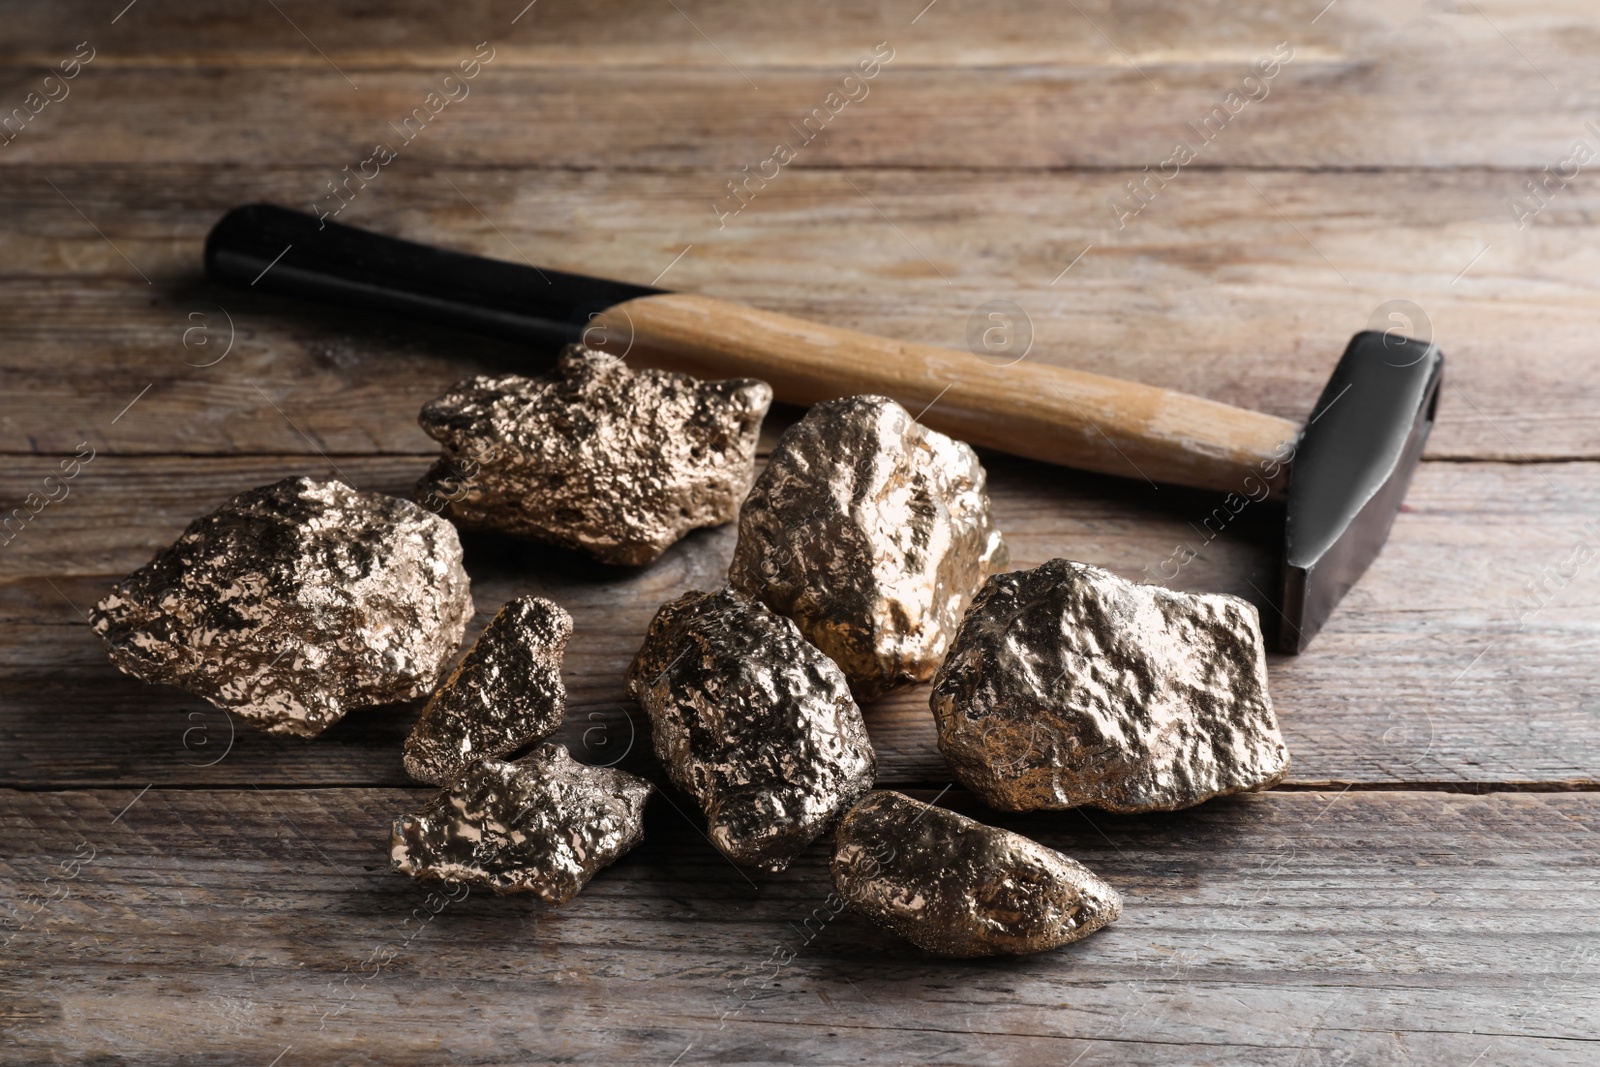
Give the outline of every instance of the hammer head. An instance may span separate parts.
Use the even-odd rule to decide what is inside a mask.
[[[1437,346],[1390,333],[1368,331],[1354,335],[1300,436],[1290,468],[1279,650],[1291,654],[1304,650],[1348,590],[1361,577],[1386,540],[1433,424],[1444,359]]]

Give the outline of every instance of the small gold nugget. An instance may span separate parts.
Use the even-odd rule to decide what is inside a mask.
[[[831,869],[836,892],[850,907],[931,952],[952,958],[1026,954],[1053,949],[1080,939],[1106,926],[1121,914],[1120,894],[1081,864],[1022,835],[986,825],[946,809],[923,804],[897,792],[879,790],[856,805],[840,821]]]
[[[558,906],[572,899],[597,872],[612,863],[643,840],[643,812],[654,787],[644,779],[613,768],[587,766],[574,761],[562,745],[546,744],[516,763],[487,758],[472,765],[419,813],[396,820],[390,841],[393,867],[407,874],[485,887],[499,894],[532,893]]]
[[[530,596],[518,598],[503,606],[444,684],[434,694],[405,742],[403,762],[408,774],[420,781],[443,785],[454,779],[467,765],[484,756],[502,756],[553,733],[563,722],[566,692],[561,677],[562,654],[572,631],[572,620],[565,610],[545,599]]]

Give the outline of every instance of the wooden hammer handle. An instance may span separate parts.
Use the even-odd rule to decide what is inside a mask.
[[[896,399],[927,425],[968,442],[1033,459],[1114,475],[1259,497],[1263,486],[1280,498],[1287,483],[1287,457],[1300,429],[1294,422],[1153,386],[1024,360],[997,366],[975,355],[936,346],[892,340],[699,295],[668,293],[634,298],[601,312],[584,333],[585,342],[637,363],[711,378],[754,377],[770,382],[779,401],[803,405],[866,392]]]
[[[242,287],[328,300],[457,326],[541,348],[578,338],[636,362],[717,378],[754,376],[772,383],[779,400],[799,404],[862,393],[887,394],[932,426],[968,442],[1036,459],[1115,475],[1231,492],[1258,498],[1263,488],[1282,496],[1286,462],[1299,428],[1285,420],[1150,386],[1028,361],[998,367],[975,355],[927,345],[899,342],[708,298],[495,260],[407,242],[271,205],[234,208],[214,226],[206,242],[206,269],[212,278]]]

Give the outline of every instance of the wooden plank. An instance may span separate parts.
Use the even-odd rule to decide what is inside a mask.
[[[1577,0],[1529,5],[1503,3],[1451,11],[1426,3],[1346,2],[1320,19],[1310,6],[1294,15],[1261,2],[1236,10],[1216,2],[1176,16],[1169,5],[1090,4],[1075,11],[1036,0],[997,19],[995,4],[943,5],[912,26],[914,4],[873,15],[808,7],[757,16],[732,3],[660,9],[643,18],[570,4],[545,27],[546,4],[513,27],[515,4],[431,12],[399,35],[333,9],[290,4],[315,30],[301,30],[264,7],[250,15],[133,11],[117,27],[50,16],[49,28],[13,37],[14,63],[56,62],[87,35],[102,53],[7,149],[5,162],[345,160],[408,114],[481,39],[505,45],[466,98],[415,150],[435,160],[551,166],[689,166],[754,164],[880,40],[896,51],[859,106],[847,110],[805,164],[1010,167],[1153,165],[1240,85],[1254,61],[1285,41],[1297,50],[1266,95],[1204,149],[1204,165],[1441,166],[1544,166],[1581,136],[1597,74],[1582,45],[1586,12]]]
[[[1173,816],[1085,818],[1076,813],[1004,822],[1084,861],[1125,894],[1125,916],[1105,931],[1060,952],[1016,960],[939,961],[847,912],[829,920],[825,841],[780,875],[747,881],[661,798],[651,807],[646,842],[561,910],[477,893],[429,912],[427,889],[387,870],[387,824],[427,796],[419,790],[126,791],[0,794],[0,856],[5,902],[27,921],[7,947],[0,1024],[13,1055],[31,1062],[280,1063],[806,1063],[829,1062],[1171,1064],[1503,1063],[1569,1065],[1592,1062],[1600,984],[1594,949],[1600,901],[1592,854],[1600,803],[1594,794],[1277,793],[1226,800]],[[777,950],[795,953],[781,968],[769,963]]]
[[[1294,760],[1296,783],[1600,783],[1600,720],[1596,716],[1596,618],[1600,589],[1593,560],[1562,581],[1577,542],[1598,546],[1595,464],[1523,465],[1424,463],[1382,555],[1305,656],[1271,658],[1270,684]],[[190,519],[242,489],[293,474],[332,475],[328,461],[295,457],[192,460],[103,456],[84,469],[64,501],[46,506],[0,554],[0,734],[0,782],[34,786],[119,783],[402,784],[397,750],[417,706],[359,712],[315,743],[268,739],[170,688],[144,686],[114,671],[80,616],[112,583],[173,539]],[[1131,578],[1261,599],[1273,579],[1276,511],[1247,508],[1208,544],[1216,499],[993,457],[989,463],[995,511],[1019,568],[1059,556],[1097,562]],[[563,673],[573,702],[564,739],[604,760],[632,744],[631,767],[650,767],[642,716],[626,702],[622,676],[657,606],[681,592],[721,584],[735,535],[725,528],[697,533],[641,572],[596,566],[569,554],[481,539],[468,540],[480,624],[510,596],[539,592],[565,605],[577,623]],[[943,785],[950,777],[937,748],[925,690],[919,687],[868,709],[883,782]],[[332,462],[362,488],[406,492],[426,459],[337,457]],[[12,500],[56,465],[44,457],[16,457],[0,480],[0,499]],[[236,738],[225,760],[209,767],[230,736]],[[1181,567],[1179,545],[1198,554]]]
[[[252,66],[326,70],[330,59],[346,70],[452,66],[461,50],[489,38],[499,51],[495,63],[523,67],[584,67],[821,68],[853,65],[862,47],[886,38],[912,50],[917,65],[949,67],[1056,64],[1162,73],[1167,66],[1250,62],[1258,48],[1289,38],[1322,56],[1351,58],[1389,53],[1406,43],[1499,45],[1485,53],[1495,71],[1537,76],[1497,34],[1497,28],[1552,74],[1581,52],[1566,36],[1585,27],[1590,11],[1580,0],[1490,1],[1456,11],[1420,0],[1343,0],[1325,13],[1310,4],[1305,11],[1264,0],[1203,0],[1178,6],[1083,0],[1076,13],[1048,0],[1010,0],[1006,3],[877,4],[744,5],[737,0],[703,0],[641,7],[623,0],[542,0],[536,5],[478,0],[443,7],[420,0],[392,2],[381,20],[302,0],[243,6],[218,0],[135,6],[108,31],[106,11],[91,0],[64,0],[45,8],[19,8],[0,47],[0,63],[52,65],[90,33],[103,50],[94,62],[108,66]],[[1422,51],[1413,60],[1431,63],[1439,58]]]
[[[1498,173],[1185,173],[1122,231],[1110,228],[1106,201],[1126,174],[788,173],[720,231],[709,207],[722,178],[705,173],[655,174],[437,170],[408,162],[351,204],[344,218],[389,233],[496,256],[649,283],[671,264],[661,283],[894,337],[966,349],[968,324],[988,300],[1009,300],[1025,311],[1035,340],[1029,358],[1176,388],[1295,420],[1306,418],[1349,335],[1375,321],[1433,335],[1448,352],[1448,381],[1430,456],[1510,459],[1600,457],[1600,368],[1590,356],[1600,193],[1579,185],[1565,191],[1522,232],[1504,208],[1519,179]],[[430,444],[413,423],[419,406],[457,378],[480,370],[528,368],[518,349],[468,336],[205,286],[196,279],[204,232],[228,207],[262,198],[303,206],[327,176],[321,169],[156,167],[0,170],[0,193],[16,207],[0,233],[13,298],[0,312],[0,449],[70,453],[84,440],[112,452],[426,452]],[[1419,304],[1414,324],[1387,320],[1377,310],[1394,297]],[[147,385],[150,391],[114,425],[111,420]],[[94,222],[89,223],[44,180],[48,177]]]

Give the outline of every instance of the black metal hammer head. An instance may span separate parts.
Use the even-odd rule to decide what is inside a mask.
[[[1390,333],[1367,331],[1354,335],[1300,436],[1290,468],[1279,650],[1290,654],[1302,651],[1322,626],[1340,600],[1365,571],[1385,543],[1433,424],[1444,359],[1437,346]]]

